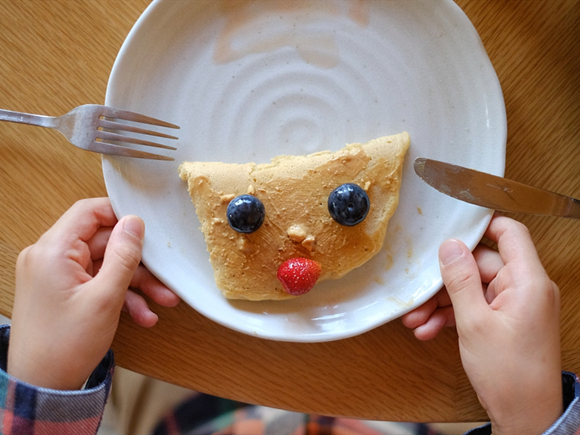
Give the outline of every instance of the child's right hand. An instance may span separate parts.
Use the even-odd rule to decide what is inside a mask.
[[[514,220],[495,215],[487,229],[486,236],[498,244],[498,252],[481,246],[472,254],[464,243],[456,240],[448,240],[441,245],[439,252],[441,273],[446,288],[431,301],[405,316],[402,320],[406,326],[415,329],[418,337],[424,339],[433,338],[443,326],[456,324],[462,363],[472,385],[491,420],[494,434],[541,434],[553,424],[563,412],[559,324],[559,290],[547,275],[539,259],[527,228]],[[450,301],[453,308],[446,307]]]

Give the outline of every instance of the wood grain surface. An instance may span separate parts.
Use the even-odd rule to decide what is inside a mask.
[[[310,412],[373,419],[409,421],[472,421],[486,418],[460,364],[455,331],[447,330],[433,342],[421,343],[397,320],[355,338],[320,344],[301,344],[267,341],[237,333],[207,320],[183,303],[173,310],[155,307],[161,322],[151,330],[140,329],[124,315],[113,346],[119,366],[205,392],[252,403]],[[580,0],[457,0],[477,29],[501,81],[507,110],[508,132],[506,177],[580,198]],[[103,103],[109,73],[122,42],[142,11],[148,6],[148,0],[49,0],[0,0],[0,108],[57,116],[82,103]],[[3,122],[0,127],[0,313],[10,316],[14,291],[14,267],[18,252],[41,236],[77,199],[106,195],[99,156],[70,146],[58,132]],[[547,271],[562,292],[562,338],[563,368],[580,374],[580,221],[543,217],[513,215],[528,226]]]

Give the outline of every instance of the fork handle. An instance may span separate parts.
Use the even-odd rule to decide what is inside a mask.
[[[38,115],[19,112],[0,109],[0,121],[4,121],[13,122],[32,125],[44,127],[49,128],[56,128],[58,123],[58,118],[50,116]]]

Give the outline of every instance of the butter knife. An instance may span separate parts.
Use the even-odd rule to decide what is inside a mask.
[[[417,158],[414,163],[414,169],[418,176],[428,184],[443,193],[454,198],[473,204],[500,211],[553,216],[580,219],[580,200],[504,178],[439,161],[423,158]]]

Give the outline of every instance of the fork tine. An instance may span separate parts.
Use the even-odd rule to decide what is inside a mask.
[[[108,120],[104,119],[99,119],[99,127],[109,130],[119,130],[132,132],[141,134],[154,136],[171,139],[179,139],[177,137],[162,133],[150,130],[143,129],[118,122]]]
[[[171,157],[155,154],[139,150],[137,150],[110,143],[95,141],[91,145],[88,149],[91,151],[103,154],[120,156],[127,157],[149,159],[157,160],[174,161],[175,159]]]
[[[147,124],[155,125],[164,127],[176,129],[180,129],[180,127],[174,124],[169,123],[155,118],[150,117],[130,111],[118,109],[107,106],[102,106],[103,110],[102,109],[101,116],[108,118],[125,120]]]
[[[96,134],[96,138],[108,142],[122,142],[154,147],[168,149],[172,150],[176,150],[176,148],[171,146],[161,144],[132,137],[110,132],[102,130],[97,130]]]

